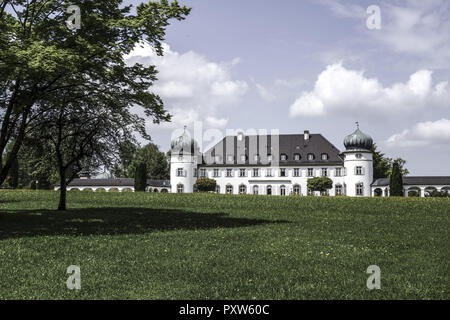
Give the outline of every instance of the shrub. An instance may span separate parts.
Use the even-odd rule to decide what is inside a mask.
[[[425,196],[428,197],[441,197],[445,198],[446,197],[450,197],[449,193],[447,192],[449,191],[440,191],[434,190],[430,192],[427,193],[429,194]]]
[[[330,178],[326,177],[314,177],[316,178],[312,178],[308,179],[307,184],[308,189],[312,191],[318,191],[322,194],[326,193],[329,189],[331,189],[333,185],[333,181]]]
[[[194,186],[194,188],[198,190],[200,192],[213,192],[216,190],[216,186],[217,184],[216,180],[207,178],[198,178]]]

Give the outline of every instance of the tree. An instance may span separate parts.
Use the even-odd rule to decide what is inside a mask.
[[[394,161],[392,171],[392,173],[390,177],[390,196],[403,196],[403,184],[402,175],[398,161]]]
[[[381,178],[387,178],[391,176],[393,164],[395,160],[399,165],[402,175],[408,175],[409,171],[405,167],[406,161],[400,158],[394,159],[386,157],[385,154],[378,150],[376,144],[373,144],[371,150],[373,153],[373,164],[374,180]]]
[[[74,2],[67,0],[32,0],[8,0],[0,3],[0,84],[0,185],[4,180],[20,149],[28,131],[47,108],[54,108],[48,103],[50,98],[57,96],[69,89],[87,94],[91,92],[103,93],[104,97],[112,99],[120,96],[122,102],[128,101],[124,106],[135,105],[143,107],[146,115],[160,122],[164,107],[161,99],[147,90],[151,83],[156,80],[156,70],[153,66],[147,67],[140,65],[128,66],[124,63],[123,55],[131,52],[136,44],[146,40],[160,56],[163,52],[161,43],[164,39],[165,29],[171,19],[183,20],[190,10],[174,1],[170,3],[165,0],[140,4],[136,9],[136,14],[131,14],[131,6],[122,7],[122,0],[95,1],[91,0],[79,1],[82,11],[82,28],[72,32],[66,25],[66,9]],[[11,143],[11,152],[4,152]],[[115,90],[119,90],[118,94],[111,94]]]
[[[147,184],[147,168],[145,163],[144,162],[140,162],[136,168],[135,176],[134,181],[135,187],[135,191],[137,192],[141,191],[141,192],[145,191]]]
[[[115,176],[133,178],[137,165],[141,162],[145,162],[147,166],[147,173],[150,179],[159,179],[161,180],[170,179],[169,163],[164,153],[160,151],[156,144],[150,143],[141,148],[137,145],[127,142],[121,149],[120,158],[118,162],[114,167],[113,172]]]
[[[198,178],[194,186],[199,192],[213,192],[216,190],[216,186],[217,184],[216,180],[207,178]]]
[[[307,182],[307,187],[312,191],[316,191],[325,192],[330,189],[331,189],[333,185],[333,181],[328,177],[315,177],[313,178],[309,178]]]

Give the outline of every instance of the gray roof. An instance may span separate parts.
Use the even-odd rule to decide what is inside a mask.
[[[343,160],[340,155],[340,151],[331,143],[320,134],[311,134],[308,140],[304,140],[304,134],[283,134],[278,136],[266,135],[255,135],[245,136],[242,141],[238,141],[237,136],[230,136],[226,137],[210,149],[203,154],[202,165],[216,166],[237,165],[255,165],[254,158],[255,154],[263,157],[270,154],[274,157],[278,157],[279,165],[343,165]],[[209,164],[205,162],[205,156],[214,159],[216,153],[224,158],[219,163]],[[279,154],[275,154],[276,150],[272,150],[272,144],[277,137],[279,140]],[[315,160],[308,160],[306,156],[310,153],[314,154]],[[232,163],[228,163],[227,155],[233,155],[234,159]],[[245,163],[241,162],[240,156],[246,154],[246,159]],[[325,153],[328,155],[328,160],[322,160],[321,155]],[[301,160],[295,160],[294,155],[300,153]],[[287,155],[287,160],[279,160],[282,154]]]
[[[134,187],[134,178],[113,178],[111,179],[75,179],[69,183],[69,186],[74,187],[72,186],[101,187],[111,186],[114,187]],[[153,187],[170,187],[170,180],[159,180],[147,179],[147,185]],[[59,184],[56,185],[59,186]]]
[[[403,178],[403,184],[406,185],[424,185],[422,186],[429,185],[431,186],[435,185],[450,186],[450,176],[406,176],[404,177]],[[389,178],[380,178],[382,179],[378,179],[373,182],[372,186],[388,186],[389,184]]]

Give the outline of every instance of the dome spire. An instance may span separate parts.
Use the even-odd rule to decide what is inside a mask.
[[[359,129],[359,122],[357,120],[355,123],[357,127],[358,131]]]

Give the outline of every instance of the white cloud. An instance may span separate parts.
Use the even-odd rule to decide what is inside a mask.
[[[449,69],[450,49],[450,2],[447,0],[428,0],[424,1],[414,0],[401,1],[401,5],[394,2],[384,2],[380,3],[382,20],[381,29],[376,31],[365,29],[365,35],[371,40],[375,40],[377,45],[381,44],[395,53],[406,54],[423,59],[428,65],[432,65],[437,68]],[[321,0],[320,3],[328,7],[336,16],[346,18],[354,18],[360,26],[364,24],[368,16],[364,7],[341,0]]]
[[[257,91],[259,95],[264,101],[269,102],[273,102],[276,98],[277,97],[266,88],[262,85],[258,83],[255,83],[257,90]]]
[[[393,135],[386,140],[386,145],[390,147],[411,147],[434,146],[443,146],[447,147],[450,146],[450,120],[444,118],[434,122],[429,121],[427,122],[420,122],[410,129],[407,129],[400,133]]]
[[[140,63],[144,65],[155,65],[158,71],[158,78],[151,90],[161,96],[167,109],[173,116],[171,123],[163,123],[158,127],[167,128],[177,128],[187,125],[191,125],[195,121],[204,121],[207,126],[224,128],[228,120],[219,115],[225,111],[230,112],[222,109],[233,107],[248,90],[248,85],[245,81],[233,79],[231,69],[241,61],[238,57],[228,62],[212,62],[202,55],[192,51],[181,53],[172,50],[169,45],[163,44],[164,55],[159,57],[148,44],[143,44],[136,47],[125,59],[128,64]]]
[[[351,70],[344,68],[340,62],[328,66],[319,76],[312,91],[303,91],[290,108],[290,117],[301,116],[319,116],[327,114],[335,114],[355,116],[359,114],[378,115],[399,115],[405,112],[412,112],[423,109],[444,107],[449,105],[450,89],[448,82],[441,82],[433,87],[432,72],[427,70],[420,70],[410,76],[409,80],[405,83],[396,83],[389,87],[385,87],[375,78],[367,78],[362,71]]]

